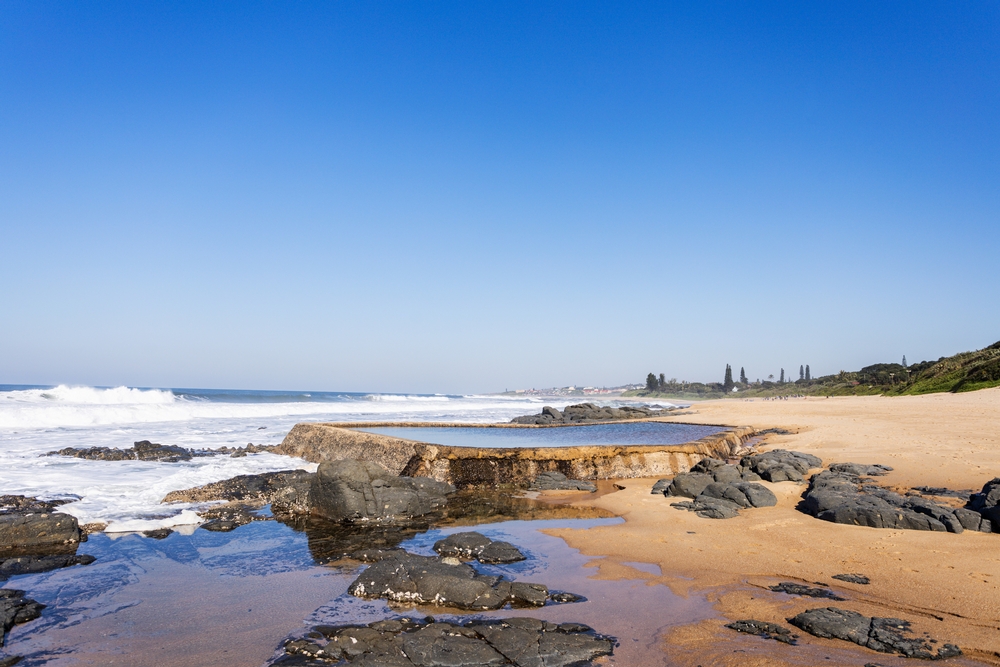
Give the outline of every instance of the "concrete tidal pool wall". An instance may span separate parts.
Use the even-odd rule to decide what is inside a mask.
[[[396,475],[425,476],[451,483],[459,487],[491,486],[527,487],[539,472],[558,471],[571,478],[588,480],[667,476],[686,471],[705,457],[726,459],[734,455],[756,433],[752,427],[735,427],[693,442],[677,445],[614,445],[520,448],[488,448],[444,446],[360,431],[353,429],[392,426],[424,427],[555,428],[544,426],[365,422],[361,423],[300,423],[293,428],[276,451],[313,462],[344,459],[359,459],[377,462]]]

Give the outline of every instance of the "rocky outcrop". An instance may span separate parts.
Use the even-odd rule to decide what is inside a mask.
[[[271,665],[310,667],[342,662],[373,667],[583,667],[598,657],[612,654],[615,643],[613,638],[598,635],[588,626],[576,623],[556,624],[527,617],[474,620],[463,624],[436,622],[432,619],[420,621],[405,617],[379,621],[363,626],[315,626],[307,638],[290,640],[284,646],[285,655]]]
[[[527,425],[577,424],[640,419],[644,419],[665,414],[668,410],[643,407],[622,406],[617,408],[597,406],[591,402],[568,406],[561,411],[549,406],[544,406],[540,414],[523,416],[512,419],[511,423]]]
[[[4,645],[7,632],[16,624],[26,623],[39,617],[45,605],[25,597],[25,591],[10,589],[0,589],[0,639],[0,646]]]
[[[966,508],[969,511],[978,513],[985,520],[991,521],[994,532],[1000,532],[1000,478],[995,478],[985,484],[981,492],[971,496]],[[972,520],[970,516],[969,521]]]
[[[848,641],[879,652],[900,654],[906,657],[925,659],[940,659],[961,655],[960,649],[952,644],[944,644],[935,651],[931,644],[938,642],[922,637],[910,637],[910,623],[904,620],[893,618],[868,617],[850,610],[829,607],[808,610],[788,620],[789,623],[813,635],[823,638],[834,638]]]
[[[597,491],[596,485],[592,482],[580,480],[573,480],[568,478],[562,473],[554,471],[540,473],[534,480],[528,489],[537,491],[554,490],[575,490],[593,492]]]
[[[750,634],[792,645],[797,643],[798,636],[782,626],[772,623],[757,620],[747,619],[733,622],[725,625],[726,627],[742,633]]]
[[[194,454],[191,450],[172,445],[163,445],[144,440],[135,442],[131,449],[123,449],[103,447],[81,448],[65,448],[61,450],[49,452],[47,456],[65,456],[90,460],[113,461],[133,460],[148,461],[173,462],[190,460]]]
[[[844,473],[858,477],[867,476],[882,476],[886,475],[894,469],[891,467],[879,464],[862,464],[850,462],[846,463],[834,463],[830,465],[828,469],[833,472]]]
[[[920,496],[905,496],[869,483],[867,478],[858,476],[846,471],[836,472],[832,469],[821,472],[813,477],[800,505],[804,511],[818,518],[836,523],[882,528],[921,530],[960,533],[967,529],[991,532],[990,521],[977,511],[965,508],[956,508],[937,504]]]
[[[853,583],[861,585],[870,585],[870,578],[862,574],[854,573],[846,573],[844,574],[838,574],[832,575],[832,578],[838,580],[850,583]]]
[[[461,560],[477,560],[482,563],[493,564],[505,564],[525,560],[525,556],[512,544],[502,541],[495,541],[477,532],[470,531],[453,534],[433,544],[433,550],[443,557],[452,557]]]
[[[738,482],[753,482],[760,481],[760,476],[745,467],[728,464],[721,460],[712,458],[705,458],[692,467],[689,472],[678,474],[671,479],[660,479],[654,485],[651,493],[692,498],[698,497],[711,483],[719,483],[726,484]]]
[[[64,546],[78,543],[82,537],[76,518],[68,514],[51,511],[60,503],[41,501],[21,496],[0,496],[0,558],[21,555],[36,555],[50,552]]]
[[[88,554],[52,554],[36,556],[24,556],[8,558],[0,558],[0,582],[12,576],[39,573],[79,565],[87,565],[92,563],[97,559],[93,556]]]
[[[392,550],[379,553],[379,560],[364,570],[350,586],[348,592],[357,597],[369,599],[381,598],[398,603],[425,604],[479,611],[496,610],[508,605],[521,607],[542,606],[550,599],[550,593],[546,586],[539,584],[505,581],[501,577],[480,574],[469,565],[436,557],[428,557],[411,554],[401,550]],[[554,601],[570,601],[563,596]]]
[[[736,517],[741,508],[775,506],[778,500],[770,490],[752,480],[760,480],[759,476],[748,467],[731,465],[716,459],[703,459],[689,472],[676,475],[673,479],[664,479],[657,481],[652,490],[653,494],[662,494],[669,497],[686,497],[694,500],[673,503],[672,507],[694,512],[704,518],[723,519]]]
[[[740,462],[741,467],[759,475],[761,479],[771,482],[791,481],[802,482],[810,469],[822,467],[822,459],[806,453],[777,449],[766,452],[743,457]]]
[[[183,502],[194,503],[220,500],[243,503],[252,506],[262,506],[269,503],[276,514],[307,514],[310,510],[309,496],[315,474],[300,470],[288,470],[277,472],[238,476],[225,480],[189,489],[169,492],[161,502]]]
[[[171,463],[190,460],[194,457],[209,456],[226,454],[234,458],[262,452],[273,452],[279,447],[275,445],[256,445],[250,442],[244,447],[225,447],[201,450],[189,449],[173,445],[163,445],[144,440],[135,442],[132,448],[126,449],[104,447],[76,448],[71,447],[49,452],[45,456],[64,456],[90,460],[111,461],[137,460],[166,462]]]
[[[792,595],[831,599],[837,601],[842,601],[846,600],[829,589],[809,586],[790,582],[782,582],[776,585],[769,586],[770,591],[780,592]]]
[[[238,458],[247,456],[248,454],[265,453],[272,453],[278,449],[279,445],[258,445],[253,443],[249,443],[245,446],[241,447],[232,447],[225,446],[218,448],[204,450],[195,454],[197,455],[210,454],[227,454],[232,458]]]
[[[362,522],[402,522],[428,514],[445,506],[448,494],[455,492],[454,486],[428,478],[395,476],[373,461],[341,460],[321,463],[310,487],[310,513],[332,521],[353,523]]]

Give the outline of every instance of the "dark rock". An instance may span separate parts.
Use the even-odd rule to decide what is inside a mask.
[[[113,461],[132,460],[174,462],[190,460],[194,454],[191,450],[176,446],[153,443],[147,440],[134,442],[132,449],[123,449],[103,447],[81,448],[66,448],[48,453],[47,456],[53,456],[57,455],[92,460]]]
[[[309,496],[315,474],[300,470],[289,470],[276,472],[251,475],[243,475],[198,487],[168,493],[162,502],[204,502],[220,500],[243,503],[252,506],[261,506],[270,504],[274,514],[308,514],[310,510]]]
[[[738,516],[739,505],[728,500],[703,496],[699,496],[698,498],[692,501],[684,501],[671,504],[672,507],[686,510],[694,512],[699,516],[704,518],[719,519],[728,519]]]
[[[6,656],[0,655],[0,667],[12,667],[20,662],[21,658],[20,656]]]
[[[478,557],[485,547],[492,543],[491,539],[477,532],[470,531],[451,534],[443,539],[436,542],[433,546],[433,550],[442,556],[450,556],[465,560],[472,560]]]
[[[496,610],[508,604],[518,606],[540,606],[545,604],[549,596],[549,590],[543,585],[520,582],[508,582],[499,577],[482,575],[467,564],[450,564],[434,557],[425,557],[401,551],[381,553],[381,558],[361,573],[347,591],[355,596],[368,599],[381,598],[400,603],[429,604],[472,610]]]
[[[888,474],[894,468],[879,464],[862,464],[861,463],[834,463],[829,466],[829,470],[836,472],[841,472],[860,477],[863,476],[883,476]]]
[[[546,415],[550,417],[555,421],[563,421],[563,414],[557,409],[548,406],[544,406],[542,410],[541,414]]]
[[[14,513],[14,514],[35,513],[48,513],[52,512],[58,507],[69,502],[69,500],[54,500],[48,501],[42,500],[32,497],[27,497],[19,495],[0,495],[0,515]]]
[[[24,597],[24,591],[9,589],[0,589],[0,639],[0,646],[4,645],[7,632],[16,624],[22,624],[38,618],[45,606],[28,598]]]
[[[916,486],[912,490],[924,495],[961,498],[967,499],[974,493],[970,490],[954,490],[942,487]]]
[[[364,626],[318,626],[318,636],[329,638],[324,647],[319,640],[298,639],[287,642],[284,648],[286,655],[271,665],[316,665],[342,660],[352,665],[371,667],[467,667],[512,665],[524,667],[561,667],[582,666],[601,656],[612,654],[614,639],[597,635],[586,625],[569,623],[558,625],[530,618],[491,619],[471,621],[463,625],[430,621],[420,622],[405,618],[380,621]]]
[[[968,508],[975,511],[979,511],[997,506],[1000,502],[1000,478],[995,478],[985,484],[981,492],[972,495],[968,504]]]
[[[837,523],[883,528],[960,532],[964,531],[963,518],[971,524],[970,517],[956,514],[955,508],[939,505],[919,496],[902,496],[889,490],[865,483],[863,479],[848,472],[836,472],[828,470],[813,476],[801,504],[802,509],[818,518]]]
[[[758,475],[763,479],[770,482],[791,481],[801,482],[810,469],[817,468],[822,465],[822,460],[815,456],[799,452],[777,449],[767,452],[743,457],[740,463],[741,467]]]
[[[843,602],[845,598],[839,596],[828,589],[807,586],[790,582],[782,582],[769,587],[770,591],[781,592],[792,595],[806,596],[817,598],[824,598]]]
[[[199,527],[214,532],[229,532],[241,526],[256,521],[266,520],[268,518],[254,512],[254,508],[241,503],[232,503],[224,505],[216,506],[204,511],[199,512],[200,516],[208,521]]]
[[[863,585],[870,585],[870,578],[862,574],[852,573],[847,574],[838,574],[832,575],[832,578],[843,581]]]
[[[545,585],[521,582],[514,582],[510,584],[510,597],[512,606],[523,607],[537,607],[544,606],[549,596],[549,591]]]
[[[578,490],[583,491],[596,492],[597,488],[594,483],[587,481],[569,479],[562,473],[552,471],[540,473],[531,484],[530,489],[538,491],[547,490]]]
[[[0,556],[12,553],[31,555],[41,553],[67,544],[78,543],[82,537],[76,518],[68,514],[50,511],[53,504],[32,498],[3,496],[3,508],[0,512]]]
[[[586,598],[582,596],[567,592],[559,591],[549,591],[549,600],[558,604],[562,604],[580,602],[586,601]]]
[[[956,508],[954,511],[955,516],[965,529],[981,532],[989,533],[993,532],[993,523],[989,517],[982,514],[966,508]]]
[[[673,478],[661,492],[667,496],[673,496],[695,498],[710,484],[714,482],[712,475],[706,473],[690,472],[688,473],[680,473]],[[658,486],[665,479],[657,482]]]
[[[477,558],[481,563],[490,564],[506,564],[525,560],[527,558],[513,545],[504,541],[494,541],[487,545],[482,551]]]
[[[515,547],[511,543],[500,541],[494,541],[479,533],[473,532],[462,532],[453,534],[435,543],[433,549],[442,556],[450,556],[465,560],[478,560],[484,563],[496,564],[511,563],[525,560],[525,556]]]
[[[740,632],[759,636],[792,645],[796,644],[797,637],[788,629],[776,624],[754,620],[741,620],[726,625],[726,627]]]
[[[232,458],[238,458],[247,456],[248,454],[252,454],[276,451],[281,445],[257,445],[249,442],[245,447],[238,447],[232,448],[225,446],[213,449],[202,450],[195,452],[196,456],[227,454]]]
[[[730,483],[724,483],[714,482],[705,488],[696,500],[706,497],[729,500],[742,508],[775,506],[777,502],[775,495],[768,489],[761,484],[744,482]]]
[[[759,481],[761,477],[749,469],[728,464],[718,459],[705,458],[692,467],[690,472],[677,474],[673,479],[664,479],[657,481],[652,490],[652,494],[661,493],[666,496],[678,496],[692,498],[698,498],[711,483],[728,484]],[[766,495],[756,497],[763,499],[771,492],[766,490]]]
[[[86,554],[77,555],[69,554],[53,554],[38,556],[28,556],[0,559],[0,581],[16,575],[40,573],[76,565],[89,565],[96,560],[94,556]]]
[[[155,529],[143,531],[142,534],[146,537],[153,539],[160,540],[164,539],[174,532],[171,528],[160,528],[159,529]]]
[[[234,521],[217,519],[212,521],[207,522],[201,525],[200,528],[206,530],[214,532],[229,532],[240,526],[240,524]]]
[[[531,425],[546,425],[576,423],[589,423],[621,420],[642,419],[664,414],[667,410],[642,407],[623,406],[616,408],[598,406],[592,403],[584,403],[568,406],[561,411],[548,406],[542,408],[542,412],[536,415],[526,415],[512,419],[511,423]]]
[[[322,462],[313,480],[310,492],[311,513],[333,521],[352,522],[404,522],[444,507],[447,495],[455,491],[454,486],[428,478],[394,476],[375,462],[348,460]]]
[[[962,654],[956,645],[945,644],[935,652],[930,643],[936,641],[910,636],[910,623],[901,619],[876,617],[871,618],[850,610],[829,607],[809,610],[787,620],[793,625],[818,637],[842,639],[883,653],[898,653],[906,657],[926,659],[937,659],[956,656]]]

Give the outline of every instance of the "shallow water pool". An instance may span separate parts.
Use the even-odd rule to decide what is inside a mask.
[[[725,427],[661,422],[628,422],[558,427],[538,428],[427,427],[395,426],[364,428],[356,430],[446,446],[461,446],[487,448],[518,448],[559,447],[593,445],[672,445],[690,442],[723,431]]]

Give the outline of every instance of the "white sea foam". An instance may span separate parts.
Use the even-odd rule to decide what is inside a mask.
[[[533,397],[293,393],[287,392],[189,392],[160,389],[63,387],[0,391],[0,492],[52,498],[73,498],[63,509],[84,522],[111,522],[114,530],[141,530],[133,526],[170,526],[191,520],[190,505],[163,505],[160,501],[169,491],[201,485],[235,476],[295,468],[314,470],[316,466],[298,459],[266,453],[237,458],[225,456],[197,457],[187,462],[91,461],[43,454],[67,447],[131,447],[134,441],[147,440],[197,449],[254,444],[278,444],[298,421],[452,421],[474,423],[505,421],[517,415],[539,412],[540,401]],[[564,407],[575,399],[549,402],[556,407]]]

